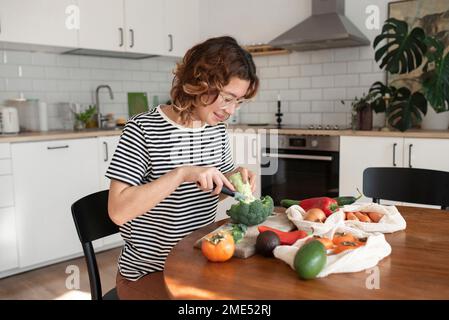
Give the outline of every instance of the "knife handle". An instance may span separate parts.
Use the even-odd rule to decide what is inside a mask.
[[[222,190],[221,188],[221,193],[228,195],[232,197],[236,196],[235,195],[235,192],[231,190],[227,187],[223,185]]]

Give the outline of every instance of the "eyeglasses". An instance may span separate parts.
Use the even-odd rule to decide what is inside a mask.
[[[236,109],[238,109],[243,105],[249,104],[248,103],[252,100],[248,99],[238,99],[230,95],[225,94],[227,93],[220,92],[219,94],[223,102],[223,105],[219,107],[222,109],[225,109],[233,105],[234,105]]]

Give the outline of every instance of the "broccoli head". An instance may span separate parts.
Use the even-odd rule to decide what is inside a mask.
[[[248,226],[256,225],[261,223],[265,221],[272,213],[274,208],[273,199],[269,196],[265,196],[260,199],[256,199],[249,203],[242,201],[232,205],[230,209],[226,212],[231,218],[234,223],[239,223],[244,224]]]
[[[273,200],[269,195],[258,199],[254,197],[251,191],[251,187],[249,183],[243,183],[243,181],[240,173],[239,172],[232,175],[229,179],[237,191],[243,194],[247,198],[244,200],[232,205],[230,209],[226,212],[231,218],[234,223],[238,223],[250,226],[259,224],[263,222],[272,214],[274,207]]]

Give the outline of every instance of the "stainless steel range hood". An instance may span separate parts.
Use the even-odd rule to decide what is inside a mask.
[[[312,0],[312,15],[303,21],[270,42],[269,45],[295,51],[302,51],[344,47],[360,46],[369,45],[370,41],[365,36],[344,14],[344,0]]]

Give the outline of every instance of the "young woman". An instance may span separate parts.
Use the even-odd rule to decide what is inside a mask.
[[[238,170],[255,190],[255,174],[246,169],[234,167],[228,138],[224,122],[248,99],[256,94],[259,84],[255,66],[251,56],[231,36],[210,39],[191,48],[176,67],[171,91],[172,105],[160,105],[148,112],[131,117],[125,127],[106,175],[111,181],[109,196],[109,214],[112,220],[120,226],[120,231],[125,243],[119,259],[119,272],[117,276],[117,289],[120,299],[167,299],[162,273],[166,257],[178,241],[195,230],[214,222],[222,185],[234,190],[227,177]]]

